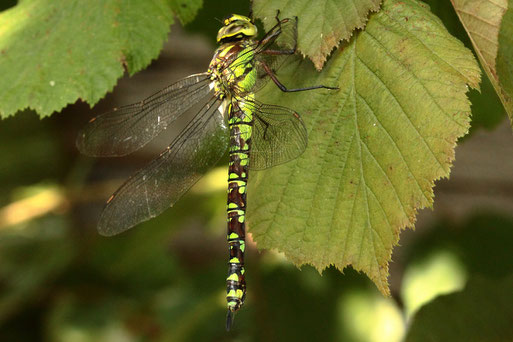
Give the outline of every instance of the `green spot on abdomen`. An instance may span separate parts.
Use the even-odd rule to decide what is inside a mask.
[[[243,291],[239,289],[235,290],[231,290],[227,293],[227,297],[232,297],[240,299],[243,295]]]
[[[227,281],[233,281],[238,282],[239,280],[239,278],[237,274],[235,273],[231,274],[228,278],[227,276]]]
[[[228,209],[239,209],[238,205],[236,203],[230,202],[228,205]]]

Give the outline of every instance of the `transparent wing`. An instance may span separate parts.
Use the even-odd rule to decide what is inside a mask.
[[[109,200],[101,216],[98,227],[100,234],[107,236],[118,234],[140,223],[158,215],[171,206],[217,162],[227,149],[229,141],[229,134],[222,115],[218,110],[220,103],[216,98],[212,98],[163,153],[146,167],[135,174],[118,189]]]
[[[302,154],[306,148],[308,141],[306,128],[298,113],[288,108],[279,106],[260,103],[256,101],[252,101],[249,105],[254,108],[253,130],[251,138],[250,163],[251,170],[260,170],[281,164],[287,162],[296,158]]]
[[[209,76],[206,72],[189,76],[169,86],[140,102],[118,108],[98,116],[90,121],[78,135],[76,144],[81,153],[91,156],[123,156],[141,148],[154,138],[183,113],[208,95],[211,89]]]

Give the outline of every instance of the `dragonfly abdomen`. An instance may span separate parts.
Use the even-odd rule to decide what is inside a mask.
[[[240,309],[244,302],[246,291],[244,261],[245,241],[246,190],[248,175],[252,127],[252,112],[250,107],[245,105],[244,100],[234,101],[228,107],[228,120],[230,132],[229,167],[227,213],[228,211],[227,238],[229,245],[229,267],[227,281],[227,304],[230,315]]]

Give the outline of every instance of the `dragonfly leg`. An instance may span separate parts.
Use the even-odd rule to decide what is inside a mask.
[[[280,20],[279,15],[280,11],[278,10],[275,18],[277,22],[259,42],[258,45],[262,45],[271,44],[275,41],[282,32],[282,27],[281,29],[282,24],[286,23],[291,19],[287,18]],[[260,53],[272,55],[291,55],[295,53],[297,49],[297,26],[298,20],[297,16],[293,18],[295,19],[294,29],[294,47],[291,49],[277,50],[267,49],[260,52]]]
[[[291,55],[295,54],[296,50],[296,46],[292,49],[283,50],[267,49],[262,51],[261,54],[272,55],[276,55],[274,56],[281,55]]]
[[[282,32],[281,30],[281,26],[282,22],[281,21],[273,27],[266,36],[265,36],[259,41],[258,45],[272,44],[278,37]],[[296,40],[294,50],[292,53],[286,53],[289,54],[293,54],[297,45],[297,38],[294,40]],[[282,21],[286,22],[290,19],[285,19]],[[260,53],[266,53],[264,52],[269,50],[264,50]]]
[[[278,87],[281,91],[286,92],[297,92],[310,90],[317,89],[324,89],[337,90],[340,88],[336,87],[331,87],[322,85],[318,85],[309,87],[299,88],[288,89],[279,81],[277,77],[271,69],[265,62],[261,62],[261,64],[263,68],[267,74],[273,81]]]

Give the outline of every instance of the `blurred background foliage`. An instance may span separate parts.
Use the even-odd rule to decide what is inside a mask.
[[[474,190],[467,192],[450,185],[452,180],[441,182],[434,191],[442,199],[449,193],[464,202],[471,196],[499,197],[502,206],[491,205],[486,199],[455,214],[448,207],[420,214],[416,232],[404,232],[393,258],[390,277],[392,297],[385,299],[365,276],[348,269],[341,273],[332,267],[320,275],[311,267],[296,268],[279,254],[268,251],[258,252],[252,242],[248,242],[248,298],[245,306],[236,317],[234,331],[224,332],[225,306],[225,282],[227,248],[225,238],[226,168],[222,165],[210,173],[172,209],[128,232],[112,238],[103,238],[96,233],[95,226],[104,201],[123,179],[158,153],[153,150],[118,160],[94,160],[80,156],[74,146],[75,133],[93,115],[120,104],[134,101],[133,94],[149,93],[188,73],[203,70],[208,63],[219,23],[211,18],[224,18],[226,8],[235,13],[248,13],[248,2],[230,1],[221,9],[216,1],[206,1],[198,17],[184,29],[173,26],[170,39],[161,56],[146,72],[121,80],[119,86],[92,110],[80,102],[47,119],[39,120],[34,113],[24,112],[0,122],[0,341],[319,341],[505,341],[513,341],[513,261],[511,247],[513,239],[512,190],[511,178],[499,179],[486,188],[502,188],[501,192],[480,191],[470,176],[456,179],[456,184]],[[504,119],[504,112],[489,83],[485,78],[481,93],[472,91],[470,95],[473,105],[473,133],[488,142],[482,148],[511,145],[511,134],[494,135],[484,130],[496,127]],[[453,34],[471,46],[447,1],[433,0],[428,2]],[[461,146],[469,153],[479,153],[471,143],[476,138],[473,134]],[[471,174],[470,164],[461,166],[457,161],[455,168],[465,174]],[[5,9],[16,2],[8,1],[0,4]],[[499,159],[496,168],[509,167]]]

